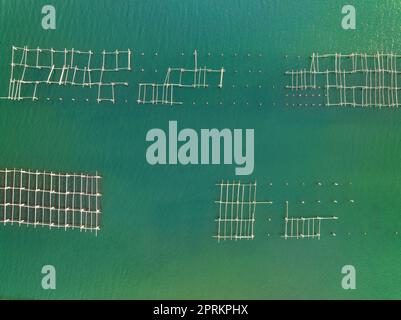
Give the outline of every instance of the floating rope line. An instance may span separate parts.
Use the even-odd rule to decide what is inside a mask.
[[[168,67],[166,74],[165,79],[163,84],[151,83],[140,83],[139,86],[137,104],[181,104],[184,102],[174,101],[174,87],[181,88],[208,88],[209,84],[207,76],[209,74],[219,74],[219,82],[217,86],[222,89],[223,85],[225,68],[217,69],[210,69],[205,66],[198,69],[198,55],[196,49],[194,52],[194,69],[188,69],[180,67]]]
[[[313,53],[309,70],[304,69],[287,71],[286,75],[291,76],[291,84],[285,87],[294,91],[302,91],[310,89],[325,89],[326,101],[325,106],[332,106],[371,107],[400,107],[398,96],[401,87],[398,87],[398,78],[401,74],[401,70],[398,70],[397,64],[401,65],[398,60],[401,59],[401,55],[390,53],[378,53],[374,54],[360,53],[343,54],[339,53],[331,54],[321,54]]]
[[[305,217],[289,217],[288,201],[286,201],[285,227],[284,235],[282,237],[285,239],[289,239],[296,238],[294,239],[314,238],[318,238],[320,241],[321,231],[321,222],[324,220],[336,220],[339,218],[334,216],[332,217],[319,217],[321,216],[303,218]]]
[[[256,208],[256,204],[273,204],[269,201],[257,202],[256,197],[257,183],[241,183],[240,181],[230,183],[228,180],[225,184],[223,181],[216,186],[220,186],[220,196],[219,200],[214,202],[219,205],[219,217],[215,220],[218,225],[217,235],[213,237],[219,241],[222,240],[241,240],[245,239],[250,240],[254,239],[254,228]]]
[[[100,203],[101,196],[100,185],[101,178],[97,173],[93,176],[85,174],[43,172],[20,169],[0,169],[0,223],[15,225],[39,226],[52,228],[77,229],[81,231],[88,231],[97,233],[100,229],[100,216],[101,212]]]
[[[177,104],[183,104],[180,102],[174,101],[174,85],[168,84],[141,83],[139,85],[139,90],[138,95],[139,99],[137,100],[138,104],[168,104],[172,105]]]
[[[105,51],[101,51],[102,61],[101,67],[92,67],[92,58],[94,54],[92,51],[84,51],[73,49],[65,49],[61,50],[37,48],[20,47],[12,46],[12,53],[8,96],[0,99],[5,99],[18,101],[28,99],[35,101],[39,99],[37,91],[39,86],[44,85],[60,85],[79,86],[92,88],[93,86],[98,88],[97,103],[110,101],[115,104],[115,86],[128,86],[128,82],[111,82],[103,81],[103,75],[106,73],[116,73],[122,71],[131,71],[131,49],[124,51],[116,50],[111,52]],[[108,88],[108,94],[101,93]],[[33,69],[37,73],[32,73]],[[33,78],[34,74],[38,78]],[[29,72],[29,76],[25,75]]]

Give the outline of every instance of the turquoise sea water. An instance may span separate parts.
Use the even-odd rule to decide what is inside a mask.
[[[20,1],[0,0],[0,95],[7,95],[11,46],[70,48],[98,51],[130,48],[133,52],[133,72],[116,77],[129,81],[129,87],[117,91],[117,104],[95,104],[92,93],[82,90],[78,97],[90,97],[90,102],[53,101],[23,102],[0,101],[0,167],[76,172],[100,172],[102,176],[102,229],[97,238],[91,233],[10,226],[0,227],[0,298],[128,298],[132,299],[183,298],[303,298],[400,298],[400,255],[401,211],[399,160],[401,156],[401,115],[400,110],[302,107],[286,106],[284,70],[306,66],[311,52],[399,51],[400,5],[397,1],[352,1],[357,9],[357,30],[345,31],[340,28],[342,1],[297,1],[215,0],[195,1],[161,0],[125,1],[97,0],[51,1],[57,11],[57,30],[44,32],[41,27],[41,8],[49,1]],[[224,242],[218,244],[212,237],[216,232],[217,206],[212,202],[220,196],[215,184],[223,179],[236,179],[233,166],[149,166],[145,160],[147,130],[154,128],[168,129],[168,120],[177,120],[179,128],[255,128],[255,170],[251,177],[240,177],[242,181],[258,181],[258,198],[274,200],[273,206],[257,206],[254,241]],[[138,82],[161,81],[168,66],[191,65],[195,47],[202,65],[227,69],[224,89],[184,90],[178,96],[186,103],[180,107],[136,105]],[[285,199],[289,201],[294,215],[336,215],[341,219],[323,225],[322,240],[286,241],[282,238]],[[47,292],[41,288],[41,267],[47,264],[55,265],[57,272],[57,290]],[[357,271],[357,290],[347,292],[341,288],[341,266],[353,264]],[[69,93],[58,88],[53,96]],[[317,181],[323,181],[323,187],[316,187]]]

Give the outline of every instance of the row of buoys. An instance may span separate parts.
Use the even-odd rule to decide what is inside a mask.
[[[332,184],[333,186],[337,186],[344,185],[347,183],[341,184],[338,182],[331,182],[333,183],[329,183]],[[323,182],[319,181],[318,181],[314,183],[314,185],[321,186],[325,185],[324,184]],[[284,184],[285,186],[289,186],[289,182],[287,181],[285,181]],[[270,186],[273,186],[273,182],[268,182],[269,187]],[[301,182],[302,187],[303,186],[306,186],[306,184],[305,182]],[[352,182],[349,182],[346,184],[351,185],[352,185]]]
[[[340,201],[335,199],[333,200],[331,200],[331,202],[336,204],[340,203]],[[302,204],[306,204],[306,201],[304,200],[300,200],[300,202],[298,203]],[[348,201],[348,202],[353,203],[355,203],[355,200],[351,199],[349,200]],[[315,202],[319,204],[321,203],[321,200],[316,200]],[[344,202],[343,200],[342,202]]]
[[[285,104],[287,107],[291,105],[292,107],[296,107],[296,106],[300,107],[304,106],[305,107],[313,106],[312,107],[318,106],[321,107],[326,105],[321,103],[317,104],[314,103],[310,104],[306,104],[308,103],[302,104],[293,104],[295,103],[291,104],[287,103]]]
[[[255,71],[248,69],[248,73],[252,73],[256,72],[259,73],[263,73],[262,69],[261,71],[260,69]],[[139,72],[145,72],[145,69],[143,68],[138,69],[141,71]],[[157,73],[158,73],[159,70],[158,69],[154,69],[154,72]],[[237,70],[232,71],[236,74],[240,72]],[[275,88],[274,84],[272,87]]]
[[[289,58],[289,55],[284,55],[284,58],[287,59]],[[298,59],[301,59],[301,56],[299,55],[295,57]]]
[[[48,97],[46,98],[38,98],[34,100],[36,101],[43,100],[48,101],[52,101],[54,100],[61,101],[68,100],[61,97],[57,98],[52,98]],[[83,98],[82,101],[89,102],[92,100],[88,98]],[[71,101],[76,102],[77,102],[80,100],[76,98],[71,98]],[[119,102],[124,101],[122,102],[126,104],[129,102],[126,98],[125,100],[117,101]],[[238,102],[234,101],[230,103],[233,105],[235,105],[239,104]],[[207,101],[203,103],[206,105],[209,105],[210,103],[211,102]],[[217,102],[218,105],[223,105],[224,103],[220,101],[221,102]],[[256,103],[260,106],[262,106],[264,104],[260,102],[261,103]],[[193,100],[192,105],[196,105],[197,103],[194,101]],[[247,105],[251,104],[249,102],[245,102],[246,106]],[[273,105],[276,105],[274,102]]]
[[[321,97],[322,95],[322,94],[313,94],[307,95],[309,94],[304,94],[298,93],[300,94],[287,94],[284,96],[289,97],[309,97],[307,96],[312,97]],[[327,94],[326,94],[323,94],[326,98]]]
[[[334,237],[338,236],[337,235],[337,233],[335,232],[330,232],[329,234]],[[368,235],[367,232],[362,232],[361,235],[366,236]],[[395,235],[399,235],[399,232],[397,231],[394,232]],[[349,236],[351,236],[351,233],[349,232],[346,234]],[[270,237],[270,233],[267,233],[267,237]],[[299,235],[300,238],[302,238],[302,235]]]
[[[48,97],[46,98],[37,98],[33,101],[36,101],[43,100],[48,102],[56,100],[57,101],[64,101],[69,99],[64,99],[63,97],[53,98]],[[80,100],[86,102],[90,102],[92,100],[88,98],[84,98]],[[71,101],[76,102],[77,102],[81,99],[75,98],[71,98]],[[122,101],[123,103],[128,104],[128,100],[126,99],[119,101],[120,102]],[[92,99],[96,101],[98,100],[96,99]]]
[[[214,55],[217,55],[222,57],[226,55],[227,54],[221,53],[213,54],[210,52],[208,52],[207,55],[208,56],[210,57]],[[259,54],[255,54],[256,56],[261,57],[264,55],[261,53],[257,53]],[[238,57],[239,55],[236,51],[233,55],[234,57]],[[145,52],[141,52],[140,54],[141,56],[145,56],[146,55]],[[158,56],[159,54],[158,52],[154,52],[153,55],[154,56]],[[246,56],[247,57],[251,57],[252,55],[251,53],[247,53]],[[180,54],[181,56],[185,56],[185,52],[181,52]],[[190,54],[193,55],[193,53]]]
[[[47,97],[45,98],[35,98],[34,101],[38,101],[43,100],[48,102],[53,101],[62,101],[69,100],[62,97],[54,98]],[[82,101],[87,102],[89,102],[93,99],[85,98],[80,99],[78,98],[70,98],[71,101],[76,102]],[[242,102],[240,103],[236,101],[232,101],[234,102],[226,103],[227,104],[236,105],[244,104],[248,106],[252,103],[247,101],[243,103]],[[322,106],[322,104],[292,104],[293,107],[298,106]],[[128,99],[123,99],[125,100],[116,101],[113,103],[121,103],[121,102],[126,104],[130,103]],[[221,106],[225,104],[222,101],[220,101],[215,103]],[[208,105],[212,104],[208,101],[202,102],[206,105]],[[259,106],[263,106],[262,102],[259,102],[255,104]],[[273,102],[271,106],[277,106],[277,102]],[[196,105],[198,103],[193,100],[192,105]],[[286,103],[287,108],[291,104]]]

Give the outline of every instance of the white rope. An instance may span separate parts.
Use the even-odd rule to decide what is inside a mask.
[[[194,52],[194,67],[190,69],[179,67],[168,67],[163,83],[139,83],[137,104],[168,104],[172,105],[179,104],[183,104],[183,102],[178,102],[174,100],[174,88],[206,88],[210,86],[207,80],[207,74],[218,74],[218,83],[217,87],[222,88],[223,84],[225,70],[224,68],[218,69],[210,69],[205,66],[202,68],[198,68],[198,54],[196,49]],[[178,79],[178,82],[171,81],[170,79]],[[161,90],[161,100],[159,97],[159,90]],[[193,76],[189,77],[188,74]]]
[[[285,203],[286,207],[285,216],[284,222],[285,220],[284,234],[282,237],[285,239],[295,239],[316,238],[320,239],[321,231],[321,222],[324,220],[336,220],[339,218],[335,216],[329,217],[323,217],[319,216],[311,217],[289,217],[289,204],[287,200]],[[296,230],[292,227],[296,224]],[[291,227],[288,226],[289,222],[291,225]],[[301,223],[301,227],[299,226]]]
[[[397,69],[397,59],[401,59],[401,55],[390,53],[376,53],[372,54],[362,53],[340,54],[342,53],[326,54],[319,54],[313,53],[309,70],[295,70],[287,71],[286,75],[291,76],[291,84],[286,86],[286,88],[295,91],[301,91],[324,88],[326,89],[326,106],[374,107],[399,107],[398,96],[401,87],[398,87],[398,78],[401,74],[401,70]],[[324,71],[319,70],[321,65],[328,66]]]
[[[16,100],[30,99],[34,101],[39,99],[40,86],[49,85],[58,85],[79,86],[92,88],[93,86],[98,87],[98,103],[107,101],[115,103],[115,86],[128,86],[128,82],[116,81],[103,81],[103,73],[114,73],[131,70],[131,59],[132,53],[129,49],[124,51],[118,50],[111,52],[102,51],[103,63],[101,67],[92,67],[92,58],[94,54],[91,50],[87,51],[76,50],[75,48],[59,50],[54,49],[19,47],[13,46],[10,69],[10,79],[7,97],[1,97],[1,99]],[[34,72],[29,72],[29,78],[26,70],[48,70],[47,74],[42,72],[37,74],[37,79]],[[107,95],[101,92],[102,88],[107,89]],[[91,82],[95,78],[101,80]],[[82,74],[82,77],[77,77],[78,74]],[[35,61],[30,64],[29,61]]]
[[[0,204],[3,214],[0,220],[4,225],[8,223],[13,224],[14,222],[20,225],[46,226],[50,228],[54,227],[68,229],[78,229],[86,231],[96,231],[100,230],[99,223],[101,193],[99,191],[99,182],[101,178],[97,173],[93,176],[91,175],[47,172],[43,172],[19,169],[2,169],[0,172],[0,192],[3,196],[3,200]],[[85,220],[77,221],[74,216],[80,214],[85,216]],[[79,203],[75,200],[79,197]],[[57,212],[56,220],[54,215]]]
[[[256,182],[252,183],[231,182],[227,181],[226,183],[222,181],[221,183],[216,185],[220,188],[220,199],[214,202],[219,205],[217,224],[217,235],[213,237],[219,241],[224,240],[241,240],[245,239],[250,240],[254,239],[254,229],[256,209],[256,204],[271,204],[271,201],[264,201],[258,202],[256,196],[257,185]]]

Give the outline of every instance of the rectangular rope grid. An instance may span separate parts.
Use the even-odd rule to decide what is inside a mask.
[[[218,87],[223,88],[223,83],[225,68],[217,69],[210,69],[205,66],[202,68],[198,68],[197,50],[194,50],[194,69],[178,68],[173,68],[169,67],[166,73],[165,79],[163,84],[151,83],[139,83],[138,98],[137,100],[138,104],[182,104],[183,102],[174,101],[174,87],[181,88],[205,88],[209,87],[209,83],[207,79],[208,74],[216,73],[220,75]]]
[[[125,70],[130,72],[131,68],[131,50],[122,51],[116,50],[111,52],[105,51],[101,51],[102,63],[100,67],[92,66],[94,52],[90,51],[81,51],[73,48],[61,50],[37,48],[20,47],[12,46],[12,52],[8,96],[1,99],[18,100],[30,99],[34,101],[39,99],[37,91],[39,86],[44,85],[63,85],[89,87],[97,87],[98,91],[97,100],[98,103],[108,101],[115,103],[115,86],[128,86],[127,82],[115,82],[103,81],[104,73],[114,73]],[[110,92],[105,96],[101,92],[107,89]]]
[[[250,240],[254,239],[254,228],[256,208],[256,204],[271,204],[271,201],[259,202],[256,199],[257,183],[226,182],[225,184],[223,181],[218,185],[220,188],[220,196],[219,200],[214,202],[219,205],[219,217],[215,220],[218,225],[216,238],[220,243],[220,240],[241,240],[245,239]]]
[[[390,53],[380,53],[372,54],[360,53],[342,54],[340,53],[320,55],[313,52],[309,69],[287,71],[285,74],[291,76],[291,84],[285,87],[294,91],[299,91],[311,89],[325,89],[326,104],[328,106],[374,107],[399,107],[400,105],[398,96],[401,89],[398,85],[401,72],[396,65],[400,64],[401,55]]]
[[[137,100],[138,104],[171,104],[169,105],[178,104],[183,104],[180,102],[174,101],[174,85],[166,84],[143,83],[139,83],[139,90],[138,95],[139,99]]]
[[[297,239],[312,238],[318,238],[320,241],[321,231],[321,222],[324,220],[336,220],[339,218],[334,216],[332,217],[319,217],[321,216],[304,218],[305,217],[288,217],[288,201],[286,201],[285,229],[284,235],[282,237],[285,239],[289,239],[293,238]]]
[[[18,169],[1,169],[0,174],[0,223],[15,225],[29,225],[53,228],[78,229],[97,233],[100,229],[100,218],[101,212],[100,201],[101,197],[100,188],[101,177],[97,174],[93,176],[85,174],[65,174],[50,172],[43,172]]]

